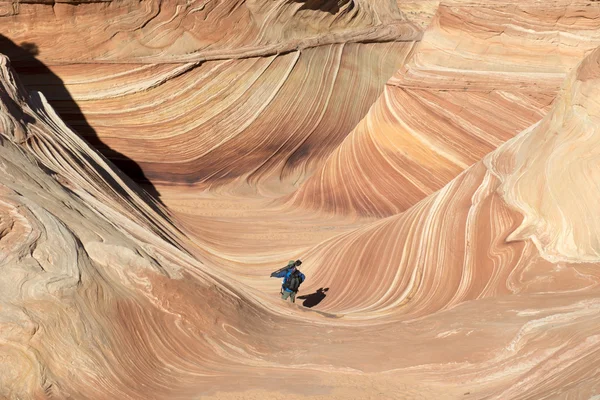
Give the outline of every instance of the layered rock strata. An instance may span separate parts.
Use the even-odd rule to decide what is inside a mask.
[[[319,314],[281,305],[209,263],[201,263],[187,255],[185,238],[159,212],[161,207],[143,202],[135,185],[125,180],[61,123],[40,94],[27,95],[2,62],[0,159],[2,163],[2,331],[2,396],[10,398],[197,398],[200,394],[208,398],[277,398],[281,386],[268,383],[295,378],[304,383],[287,387],[292,398],[396,397],[401,392],[408,398],[522,398],[524,393],[535,398],[563,396],[584,397],[596,393],[597,336],[598,245],[594,233],[594,217],[581,222],[581,210],[593,209],[598,190],[593,184],[598,103],[600,51],[595,51],[570,75],[550,114],[400,216],[386,218],[317,245],[305,260],[306,293],[320,285],[330,286],[327,296],[315,307]],[[230,385],[234,378],[242,387]]]
[[[332,152],[366,113],[391,75],[403,64],[421,35],[421,30],[402,16],[394,1],[369,2],[363,1],[204,1],[190,2],[153,0],[140,2],[59,3],[52,7],[42,4],[20,4],[19,12],[4,17],[6,40],[1,43],[28,88],[44,92],[58,113],[76,130],[137,181],[149,181],[156,185],[191,185],[202,188],[242,182],[244,193],[251,191],[279,195],[293,190]]]
[[[412,23],[406,23],[386,1],[374,6],[361,2],[221,2],[202,3],[108,2],[54,4],[54,18],[45,4],[14,3],[2,10],[8,21],[18,21],[6,34],[17,43],[36,29],[51,31],[63,17],[71,21],[47,48],[90,46],[90,53],[52,62],[46,50],[31,59],[32,43],[10,48],[29,87],[47,84],[57,106],[73,123],[97,111],[103,124],[79,125],[83,132],[121,124],[112,139],[135,158],[154,156],[140,171],[157,183],[170,210],[158,203],[61,121],[43,93],[25,90],[3,56],[0,61],[0,396],[4,398],[153,399],[216,399],[483,398],[496,399],[591,398],[598,394],[599,220],[594,213],[600,190],[597,183],[600,68],[595,8],[577,4],[525,5],[499,3],[488,6],[442,5],[422,44],[413,50]],[[301,256],[306,280],[296,306],[278,300],[279,282],[265,277],[281,260]],[[388,71],[405,59],[411,60],[392,79],[365,118],[346,139],[342,110],[367,111]],[[207,27],[192,24],[196,17],[224,23],[236,32],[235,41],[221,34],[172,41]],[[114,21],[87,44],[77,24],[95,20],[89,10],[103,12]],[[228,123],[205,126],[202,135],[186,135],[213,113]],[[130,43],[127,63],[117,64],[116,43]],[[189,154],[202,162],[152,169],[153,163],[168,165]],[[272,78],[254,86],[263,75],[280,77],[281,88],[271,91]],[[174,132],[156,122],[171,118],[182,123]],[[289,136],[272,134],[286,124],[299,129]],[[130,134],[142,120],[147,139]],[[530,50],[537,45],[553,56],[545,60]],[[94,59],[92,71],[80,69],[85,55]],[[173,161],[164,155],[169,143],[177,143]],[[188,119],[183,107],[192,104],[200,111]],[[73,94],[51,89],[62,84],[63,76]],[[283,41],[289,23],[298,33]],[[302,51],[273,54],[287,45]],[[355,96],[346,103],[334,103],[338,96]],[[312,92],[297,83],[310,78]],[[123,111],[122,97],[136,103]],[[251,129],[242,125],[248,121],[263,121]],[[279,104],[265,115],[262,105]],[[313,71],[325,59],[331,67]],[[260,30],[266,20],[274,30]],[[225,92],[223,102],[210,103]]]
[[[500,4],[489,5],[441,5],[411,59],[388,83],[383,93],[364,119],[324,165],[291,199],[294,205],[333,212],[383,217],[402,212],[421,199],[439,189],[465,169],[507,140],[537,121],[546,113],[568,71],[600,43],[598,9],[582,5]]]

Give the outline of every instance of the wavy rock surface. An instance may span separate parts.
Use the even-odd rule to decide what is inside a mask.
[[[145,0],[140,2],[108,1],[59,1],[51,8],[43,1],[21,2],[9,5],[13,9],[4,11],[2,18],[7,24],[3,33],[16,42],[27,41],[45,49],[39,56],[46,63],[104,62],[109,63],[157,62],[162,63],[188,62],[216,59],[242,58],[277,54],[320,45],[358,41],[389,41],[401,36],[408,40],[415,40],[420,34],[418,27],[404,21],[393,0],[386,0],[374,3],[362,0],[328,0],[324,2],[285,0],[270,1],[242,0],[190,1],[171,0],[167,1]]]
[[[393,2],[254,1],[194,3],[148,1],[134,7],[128,2],[79,4],[63,3],[55,5],[53,11],[43,4],[21,4],[18,13],[3,17],[6,39],[0,41],[0,46],[9,56],[27,88],[43,92],[64,120],[134,180],[141,183],[173,211],[186,230],[198,243],[198,253],[229,263],[245,264],[249,261],[238,257],[244,242],[265,257],[256,259],[256,264],[269,264],[357,225],[342,219],[322,221],[318,215],[308,221],[305,212],[290,218],[268,204],[271,199],[294,191],[327,159],[365,115],[381,93],[386,81],[405,63],[422,34],[420,29],[404,18]],[[233,229],[219,228],[232,216],[244,226]],[[238,218],[250,207],[254,216]],[[93,31],[82,30],[82,26],[95,26]],[[251,201],[250,196],[268,201]],[[314,225],[324,225],[317,233]],[[278,233],[264,235],[264,230]],[[105,16],[100,22],[95,15]]]
[[[135,160],[152,183],[169,185],[184,184],[200,189],[236,182],[263,192],[278,194],[287,186],[289,191],[315,169],[341,142],[366,113],[379,94],[384,83],[403,62],[412,48],[412,44],[386,43],[382,44],[345,44],[326,46],[279,56],[208,62],[201,65],[131,66],[116,77],[102,68],[97,71],[97,82],[88,72],[80,81],[70,73],[70,67],[55,69],[59,75],[69,75],[68,87],[99,138],[107,146]],[[118,153],[105,152],[118,163]]]
[[[596,391],[597,372],[582,372],[598,362],[593,355],[598,351],[598,339],[591,327],[598,315],[595,307],[600,279],[598,264],[597,220],[591,211],[597,203],[600,188],[595,184],[597,171],[592,166],[599,157],[597,153],[600,77],[600,48],[586,58],[568,78],[551,112],[540,122],[527,129],[460,175],[440,191],[417,204],[401,215],[393,216],[324,243],[314,249],[306,263],[312,279],[336,292],[337,296],[325,298],[318,309],[344,313],[346,317],[408,319],[418,326],[426,325],[433,314],[440,318],[429,327],[435,330],[439,339],[457,335],[466,349],[479,340],[489,340],[478,336],[483,331],[465,326],[465,313],[471,310],[481,317],[483,324],[501,320],[505,330],[520,317],[522,324],[511,340],[491,351],[485,361],[465,363],[445,372],[441,365],[427,365],[427,371],[437,378],[444,376],[466,387],[479,387],[475,398],[515,398],[584,397]],[[441,328],[448,313],[456,317],[454,328],[447,331]]]
[[[6,58],[2,56],[0,83],[1,136],[2,200],[0,207],[2,218],[1,339],[0,395],[5,398],[123,398],[133,383],[140,385],[145,379],[134,362],[137,350],[146,354],[140,362],[153,365],[160,347],[152,349],[151,343],[159,347],[161,341],[145,328],[169,316],[169,305],[163,305],[172,294],[160,295],[160,284],[169,286],[169,277],[181,277],[183,265],[189,265],[191,273],[202,277],[195,288],[198,296],[230,296],[210,287],[211,280],[183,250],[182,237],[157,205],[145,201],[138,190],[123,174],[111,169],[101,157],[64,125],[42,96],[36,93],[29,97],[10,72]],[[151,378],[147,383],[160,393],[160,383]],[[224,300],[222,307],[233,309],[232,300]],[[143,329],[149,336],[136,336]]]
[[[403,17],[393,1],[370,2],[364,1],[236,1],[186,2],[153,0],[135,4],[134,10],[130,1],[82,4],[61,3],[51,8],[43,4],[21,4],[18,13],[3,18],[7,40],[1,43],[29,89],[44,91],[53,106],[69,124],[136,180],[169,185],[193,185],[198,189],[232,183],[250,186],[250,190],[279,195],[292,190],[318,167],[358,123],[381,92],[384,83],[401,66],[421,36],[421,30]],[[84,26],[95,26],[92,32],[81,33]]]
[[[9,49],[29,87],[47,85],[58,108],[74,122],[83,113],[96,123],[78,128],[112,131],[111,148],[139,158],[152,154],[142,171],[159,184],[163,199],[175,213],[158,204],[61,121],[42,93],[25,91],[3,56],[0,61],[0,397],[11,399],[323,399],[496,399],[593,398],[598,392],[599,255],[597,205],[600,68],[595,8],[575,5],[527,6],[499,3],[489,7],[442,6],[423,42],[411,57],[413,37],[399,42],[415,25],[387,20],[386,1],[373,6],[361,1],[327,2],[317,11],[313,2],[222,2],[195,3],[109,2],[55,4],[52,17],[48,5],[15,3],[5,8],[11,38],[18,43],[32,32],[58,32],[47,48],[90,46],[90,53],[57,57],[48,69],[15,47]],[[277,297],[279,282],[264,278],[277,262],[302,254],[307,281],[301,288],[306,306],[323,286],[330,290],[312,309],[284,304]],[[236,43],[216,29],[213,36],[179,42],[172,38],[209,28],[189,25],[197,17],[224,23],[236,32]],[[78,24],[94,22],[93,9],[114,21],[86,44]],[[409,62],[388,84],[378,102],[345,140],[346,131],[375,100],[387,73],[409,56]],[[294,189],[326,160],[324,167],[283,202],[275,197]],[[65,93],[51,90],[60,84],[63,76],[82,108]],[[550,61],[534,55],[532,42],[552,55]],[[130,59],[122,64],[100,63],[124,54]],[[271,50],[302,47],[302,51],[276,55]],[[290,126],[298,130],[288,136],[272,134]],[[85,56],[94,60],[89,70],[80,69]],[[56,28],[62,17],[76,25]],[[296,33],[284,41],[289,23]],[[51,63],[50,50],[37,57]],[[132,46],[115,50],[114,42]]]
[[[300,381],[288,387],[290,398],[397,398],[398,392],[407,398],[510,398],[589,397],[597,390],[597,295],[600,276],[597,263],[598,244],[592,231],[579,225],[580,209],[592,209],[600,191],[593,183],[596,133],[600,111],[600,49],[587,58],[567,80],[552,112],[404,214],[383,219],[315,247],[306,259],[307,289],[329,283],[329,294],[317,307],[321,314],[284,306],[212,266],[195,261],[183,250],[190,244],[159,211],[140,198],[135,185],[126,182],[62,123],[40,95],[27,96],[2,61],[1,120],[2,202],[2,342],[1,395],[10,398],[198,398],[277,398],[281,381]],[[557,191],[565,181],[562,174],[569,174],[569,191]],[[539,184],[539,170],[545,170],[543,186]],[[558,160],[569,168],[552,169]],[[234,378],[242,387],[230,386]]]
[[[519,132],[539,120],[547,111],[568,71],[600,43],[600,20],[597,7],[586,7],[582,5],[501,4],[487,5],[458,5],[441,5],[410,61],[389,81],[383,93],[364,119],[332,155],[325,166],[290,199],[294,205],[337,213],[348,213],[381,217],[402,212],[421,199],[439,189],[466,168]]]
[[[266,398],[275,396],[281,380],[299,379],[299,385],[289,384],[290,390],[302,394],[305,381],[312,382],[311,391],[323,399],[333,392],[345,397],[351,393],[371,395],[369,385],[376,383],[396,392],[398,384],[382,378],[358,374],[363,359],[373,348],[358,352],[348,363],[339,359],[346,347],[337,345],[328,353],[319,351],[327,342],[304,343],[302,353],[292,350],[311,335],[323,336],[332,329],[320,314],[290,319],[290,310],[272,308],[242,283],[223,280],[224,275],[189,255],[185,248],[191,244],[161,210],[121,173],[117,171],[64,124],[40,93],[27,94],[10,70],[5,56],[0,61],[0,144],[1,192],[0,210],[2,234],[0,316],[0,395],[4,398],[153,399],[194,398],[219,391],[237,390],[230,385],[234,379],[243,388],[266,391]],[[289,329],[310,332],[305,339],[289,342]],[[364,328],[352,328],[359,339],[370,335]],[[305,371],[290,368],[290,363],[303,367]],[[328,370],[328,380],[320,376]]]

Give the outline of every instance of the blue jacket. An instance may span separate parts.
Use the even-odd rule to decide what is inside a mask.
[[[292,291],[288,289],[283,286],[287,280],[288,280],[292,273],[292,269],[288,269],[288,270],[281,271],[280,273],[274,275],[274,277],[278,277],[279,278],[283,277],[284,278],[282,284],[282,290],[283,290],[287,292],[291,292]],[[298,270],[300,278],[300,283],[304,282],[306,276],[299,271]]]

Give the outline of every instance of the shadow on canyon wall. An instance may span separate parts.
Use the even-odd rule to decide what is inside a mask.
[[[299,10],[303,10],[305,9],[319,11],[327,12],[333,15],[337,14],[340,10],[340,3],[345,4],[354,0],[293,0],[297,3],[303,3]]]
[[[159,193],[151,182],[146,177],[142,169],[136,162],[125,155],[109,147],[101,141],[94,129],[90,126],[80,108],[67,89],[61,79],[36,57],[40,52],[38,46],[34,43],[24,42],[18,45],[6,37],[0,34],[0,52],[10,58],[12,67],[17,73],[22,82],[28,90],[41,92],[65,122],[76,132],[98,150],[124,173],[137,183],[142,185],[146,192],[158,202],[162,204]]]

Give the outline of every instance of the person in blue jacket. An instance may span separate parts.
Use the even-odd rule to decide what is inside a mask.
[[[295,304],[295,299],[300,285],[305,281],[305,275],[300,272],[297,268],[302,262],[299,260],[294,261],[290,261],[286,267],[282,269],[271,274],[271,277],[284,278],[282,284],[281,294],[284,301],[290,298],[291,302]]]

